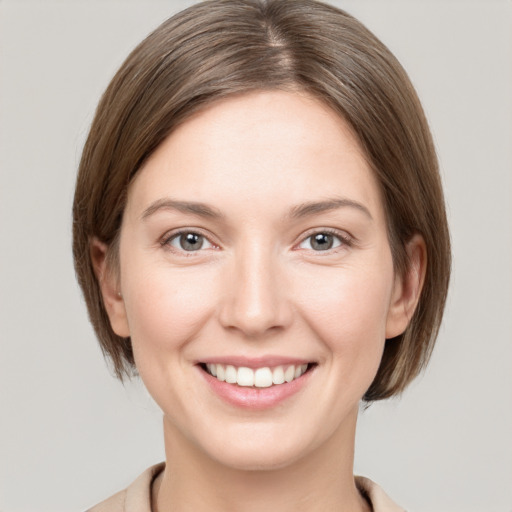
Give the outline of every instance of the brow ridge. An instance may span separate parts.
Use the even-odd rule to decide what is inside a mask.
[[[182,201],[169,198],[162,198],[152,203],[149,207],[145,209],[141,216],[142,220],[144,220],[161,210],[176,210],[181,212],[214,219],[223,218],[224,216],[220,211],[204,203],[191,201]]]
[[[163,198],[155,201],[149,207],[145,209],[141,216],[142,220],[144,220],[161,210],[174,210],[203,217],[215,219],[221,219],[225,217],[220,211],[204,203],[191,201],[182,201],[169,198]],[[364,213],[369,219],[374,220],[367,207],[360,203],[351,199],[345,198],[332,198],[321,201],[307,202],[292,207],[287,216],[292,219],[298,219],[342,208],[354,208]]]
[[[374,220],[368,208],[361,203],[351,199],[340,197],[328,199],[322,201],[308,202],[300,204],[292,208],[289,214],[290,218],[294,219],[298,219],[342,208],[353,208],[363,212],[370,220]]]

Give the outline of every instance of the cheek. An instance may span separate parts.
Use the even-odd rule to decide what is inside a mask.
[[[155,266],[149,270],[130,273],[127,268],[126,277],[123,283],[123,290],[126,290],[126,308],[131,337],[136,359],[138,365],[142,358],[153,357],[161,361],[159,354],[174,349],[178,349],[196,336],[209,317],[214,306],[215,293],[212,289],[211,279],[207,279],[200,270],[190,272],[190,269],[172,270],[165,266]]]
[[[300,288],[295,289],[296,296],[301,298],[299,306],[307,323],[334,356],[353,361],[358,358],[372,366],[378,365],[384,347],[386,323],[391,291],[392,272],[369,272],[363,268],[359,269],[338,268],[340,269],[328,269],[324,276],[312,274],[309,279],[304,279]]]
[[[184,396],[194,396],[189,377],[190,362],[187,358],[187,345],[197,337],[211,315],[215,295],[211,289],[210,280],[204,278],[200,271],[196,272],[171,271],[168,265],[150,265],[139,272],[125,273],[126,278],[123,282],[123,295],[126,289],[126,308],[136,368],[141,378],[152,397],[164,411],[174,410],[177,415],[186,418],[186,407],[180,397]]]

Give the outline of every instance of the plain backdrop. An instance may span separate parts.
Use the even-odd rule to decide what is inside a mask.
[[[75,282],[71,254],[71,208],[75,175],[80,153],[98,98],[127,54],[150,30],[191,1],[50,1],[0,0],[0,511],[19,512],[81,511],[129,484],[144,468],[163,459],[161,415],[137,382],[123,386],[110,376],[87,320],[83,299]],[[446,316],[430,368],[398,399],[374,405],[360,416],[355,471],[379,482],[394,499],[412,512],[512,512],[512,2],[508,0],[350,0],[333,2],[358,17],[388,45],[408,71],[423,101],[439,152],[453,238],[454,270]]]

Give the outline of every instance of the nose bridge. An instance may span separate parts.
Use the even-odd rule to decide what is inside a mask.
[[[226,289],[226,297],[221,316],[221,320],[224,326],[242,331],[246,336],[253,337],[263,334],[272,329],[283,328],[289,323],[291,311],[283,284],[284,280],[283,271],[278,255],[266,244],[252,241],[234,255],[229,280],[225,283]]]

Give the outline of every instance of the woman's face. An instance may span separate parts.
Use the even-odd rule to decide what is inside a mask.
[[[131,337],[137,368],[149,391],[164,412],[166,433],[208,458],[237,469],[281,467],[340,442],[352,443],[358,403],[377,372],[386,338],[399,334],[406,327],[401,279],[395,279],[383,206],[377,184],[358,144],[345,123],[336,114],[306,94],[275,92],[256,92],[219,101],[188,120],[161,144],[139,173],[130,188],[121,231],[119,297],[108,307],[113,328],[119,335]]]

